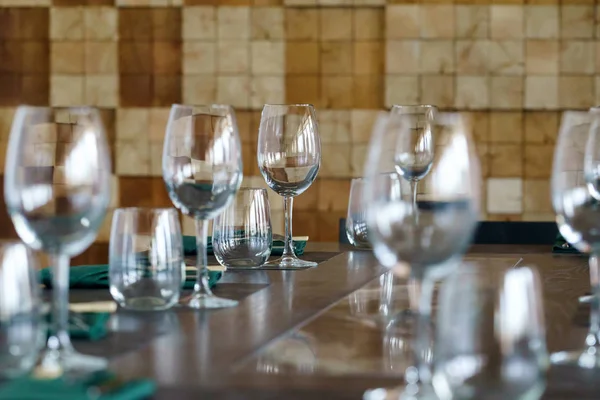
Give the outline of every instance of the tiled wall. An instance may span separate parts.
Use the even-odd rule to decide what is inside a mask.
[[[7,136],[15,106],[22,103],[59,106],[89,104],[101,107],[115,161],[113,206],[170,205],[160,175],[160,156],[164,129],[170,103],[229,103],[236,107],[243,144],[246,184],[265,186],[255,164],[257,129],[262,103],[311,102],[318,108],[323,146],[323,164],[318,179],[308,191],[295,200],[294,233],[325,241],[337,240],[338,218],[345,216],[350,178],[361,174],[371,123],[377,110],[396,104],[427,103],[472,114],[476,121],[476,139],[483,166],[485,202],[483,217],[492,220],[552,220],[548,181],[561,109],[585,109],[600,101],[600,14],[594,0],[278,0],[0,0],[0,164],[3,168]],[[282,231],[281,200],[272,198],[276,230]],[[0,218],[0,236],[13,235],[11,225],[3,211]],[[99,239],[108,240],[109,217]],[[187,220],[184,227],[189,233],[191,225]]]

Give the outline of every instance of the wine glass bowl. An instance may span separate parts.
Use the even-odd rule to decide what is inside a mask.
[[[300,195],[313,183],[319,170],[321,161],[321,148],[315,111],[313,106],[305,104],[289,105],[274,105],[266,104],[262,110],[257,150],[258,166],[268,186],[275,192],[284,198],[285,228],[285,240],[284,253],[280,258],[265,265],[285,268],[304,268],[316,266],[316,263],[304,261],[297,258],[294,252],[292,241],[292,215],[293,197]]]

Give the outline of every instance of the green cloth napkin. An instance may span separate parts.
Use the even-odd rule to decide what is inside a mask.
[[[93,312],[77,313],[71,312],[69,315],[69,327],[68,327],[71,338],[82,339],[93,341],[99,340],[107,335],[107,330],[106,326],[111,314],[107,312]]]
[[[196,240],[195,236],[183,236],[183,242],[184,254],[187,256],[196,255]],[[273,240],[271,255],[274,256],[280,256],[283,254],[284,242],[283,240]],[[303,240],[301,241],[293,241],[293,244],[296,255],[300,256],[303,255],[307,242]],[[212,237],[209,236],[207,239],[207,253],[210,255],[214,255],[212,244]]]
[[[70,268],[69,275],[69,287],[80,289],[97,289],[109,287],[109,278],[108,265],[102,264],[100,265],[95,265],[75,266]],[[48,288],[52,288],[52,273],[51,268],[45,268],[40,271],[40,281]],[[209,271],[209,285],[212,288],[222,276],[222,272],[218,271]],[[196,275],[189,274],[186,278],[183,289],[192,289],[196,281]]]
[[[563,236],[559,233],[558,233],[556,237],[555,242],[552,249],[552,252],[556,254],[580,254],[580,252],[574,247],[565,240]]]
[[[140,400],[149,398],[156,390],[156,386],[153,381],[144,379],[122,382],[118,381],[113,374],[104,371],[99,373],[95,373],[75,381],[70,381],[64,378],[52,379],[39,379],[29,376],[9,381],[0,387],[0,400],[93,400]]]

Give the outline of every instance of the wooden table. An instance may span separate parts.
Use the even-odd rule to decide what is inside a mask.
[[[382,276],[386,271],[378,266],[370,251],[355,251],[338,244],[315,244],[307,246],[307,259],[314,252],[329,252],[332,257],[315,268],[303,271],[275,271],[229,272],[215,291],[220,295],[240,299],[240,306],[230,309],[197,312],[181,309],[160,313],[135,313],[120,311],[111,319],[111,335],[98,343],[80,342],[75,344],[82,352],[108,356],[111,360],[111,367],[125,378],[144,376],[154,378],[160,387],[154,399],[197,399],[201,397],[231,399],[360,399],[367,388],[399,386],[402,382],[403,359],[400,348],[391,349],[389,334],[381,322],[380,299]],[[550,352],[582,345],[586,333],[585,314],[576,298],[589,290],[587,260],[579,256],[553,256],[545,246],[474,246],[466,257],[484,266],[495,268],[513,265],[520,257],[524,258],[523,265],[537,265],[543,280],[548,342]],[[550,372],[545,399],[600,399],[600,372],[555,366]],[[395,279],[393,308],[407,307],[405,280]],[[106,290],[94,291],[71,291],[72,302],[109,298]],[[88,256],[87,262],[104,262],[102,252],[96,252],[98,259]]]

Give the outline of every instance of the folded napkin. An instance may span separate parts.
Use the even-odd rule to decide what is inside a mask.
[[[552,253],[559,254],[580,254],[580,252],[574,247],[565,240],[563,236],[559,233],[558,233],[554,244],[552,249]]]
[[[156,390],[155,382],[145,379],[136,380],[127,382],[120,382],[112,373],[105,372],[95,373],[74,381],[67,378],[47,379],[39,379],[29,376],[9,381],[0,387],[0,400],[90,400],[94,399],[101,400],[140,400],[149,398]]]
[[[70,268],[69,275],[69,287],[80,289],[96,289],[109,287],[109,278],[108,265],[102,264],[100,265],[95,265],[75,266]],[[51,268],[45,268],[40,271],[40,281],[48,288],[52,288],[52,273]],[[196,281],[196,272],[187,274],[185,282],[184,289],[192,289]],[[222,276],[222,272],[218,271],[209,271],[209,284],[212,288]]]
[[[196,255],[196,240],[195,236],[183,236],[183,242],[184,254],[187,256]],[[283,254],[284,244],[285,244],[284,240],[278,236],[274,236],[271,254],[273,256],[280,256]],[[296,255],[300,256],[303,255],[307,242],[308,237],[299,237],[293,239],[293,244]],[[207,237],[207,253],[210,255],[214,255],[212,244],[212,237]]]
[[[82,339],[93,341],[101,339],[107,335],[107,330],[106,326],[111,314],[106,312],[92,312],[78,313],[70,312],[69,317],[69,327],[68,327],[71,338]]]

